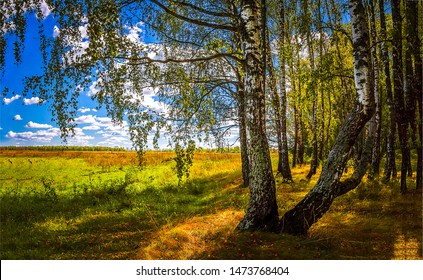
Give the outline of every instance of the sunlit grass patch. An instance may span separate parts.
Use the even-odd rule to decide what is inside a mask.
[[[202,255],[207,255],[207,252],[212,252],[220,242],[224,242],[233,232],[237,224],[242,217],[243,212],[235,210],[227,210],[204,216],[197,216],[190,219],[183,220],[179,224],[166,226],[160,229],[157,235],[153,238],[147,247],[140,249],[137,257],[143,259],[195,259]]]

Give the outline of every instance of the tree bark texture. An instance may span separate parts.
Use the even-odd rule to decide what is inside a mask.
[[[247,134],[246,119],[245,96],[243,81],[239,81],[242,83],[238,87],[238,108],[239,130],[240,146],[242,167],[243,187],[248,187],[250,178],[250,168],[248,152],[248,143]]]
[[[347,161],[349,152],[356,141],[362,129],[374,113],[374,97],[370,82],[369,34],[367,24],[364,8],[360,0],[349,0],[349,7],[351,18],[353,39],[354,73],[356,92],[356,101],[354,107],[342,125],[339,133],[323,167],[321,175],[315,186],[305,197],[305,198],[292,209],[285,213],[280,222],[281,232],[297,235],[302,235],[307,233],[309,228],[323,216],[329,209],[334,199],[341,194],[340,187],[340,179]]]
[[[380,26],[381,24],[381,54],[385,77],[386,91],[386,100],[389,110],[390,124],[386,141],[386,158],[384,172],[384,181],[386,182],[390,181],[391,177],[396,177],[395,149],[396,120],[395,115],[395,108],[393,98],[389,59],[388,48],[386,41],[387,38],[386,33],[386,21],[384,9],[384,0],[379,0]]]
[[[400,0],[391,0],[393,25],[393,47],[393,71],[394,93],[394,97],[396,117],[402,157],[401,170],[401,193],[404,194],[407,192],[407,183],[406,185],[407,171],[409,162],[408,139],[408,119],[406,109],[405,111],[404,90],[403,68],[402,59],[402,19],[400,7]]]
[[[279,47],[279,51],[281,75],[280,81],[281,103],[281,132],[282,148],[281,169],[280,171],[284,180],[287,181],[292,181],[292,177],[290,168],[289,163],[288,153],[287,132],[286,116],[287,104],[286,77],[286,70],[285,66],[286,62],[285,47],[286,28],[285,21],[285,0],[280,0],[279,3],[280,12],[279,15],[279,40],[280,44]]]
[[[406,63],[407,63],[407,104],[410,120],[410,126],[412,130],[412,135],[413,145],[415,146],[417,154],[417,164],[416,185],[416,189],[422,189],[422,140],[422,84],[423,80],[422,73],[422,59],[420,51],[421,49],[421,42],[418,31],[418,26],[423,24],[419,21],[418,8],[418,1],[407,1],[407,19],[408,23],[407,28],[407,35],[408,47]],[[418,118],[416,122],[416,114]]]
[[[309,172],[305,178],[310,179],[316,172],[318,163],[318,159],[317,126],[317,94],[318,90],[317,87],[316,78],[314,77],[315,67],[314,55],[314,51],[311,38],[311,32],[309,28],[307,31],[306,39],[308,47],[310,63],[311,70],[313,74],[311,78],[312,80],[311,89],[313,98],[312,113],[312,158]]]
[[[278,161],[277,172],[283,176],[283,151],[284,153],[282,138],[282,125],[281,106],[280,99],[278,94],[277,87],[276,74],[274,68],[270,50],[270,45],[268,33],[267,32],[266,39],[267,44],[266,48],[267,54],[266,56],[269,75],[269,80],[270,94],[273,108],[274,112],[274,122],[277,139],[278,153]]]
[[[240,230],[260,230],[269,231],[274,230],[278,220],[278,209],[276,201],[276,193],[274,177],[272,171],[268,142],[266,133],[265,102],[263,66],[263,56],[261,52],[261,40],[265,40],[260,35],[260,26],[258,16],[260,13],[260,5],[257,0],[243,0],[241,3],[241,23],[240,30],[244,47],[244,85],[246,97],[247,115],[247,125],[250,136],[250,195],[249,204],[244,217],[236,228]]]
[[[376,24],[374,2],[370,1],[370,28],[372,45],[373,45],[371,50],[373,65],[373,88],[375,103],[375,113],[370,121],[370,126],[369,133],[373,135],[369,136],[375,141],[372,146],[371,157],[371,170],[369,173],[373,176],[379,174],[380,164],[380,151],[381,117],[382,117],[381,104],[380,105],[381,100],[379,90],[379,64],[377,54],[377,48],[376,41],[377,43]]]

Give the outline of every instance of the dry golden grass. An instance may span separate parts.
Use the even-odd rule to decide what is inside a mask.
[[[219,243],[225,243],[233,233],[236,226],[239,221],[243,216],[243,212],[235,209],[231,209],[204,216],[199,216],[184,220],[176,225],[166,225],[157,232],[147,246],[140,249],[137,255],[137,259],[176,259],[180,260],[191,259],[196,259],[210,252],[214,251]]]

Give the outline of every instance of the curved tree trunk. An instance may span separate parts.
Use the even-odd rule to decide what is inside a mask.
[[[278,209],[276,201],[276,194],[275,183],[272,169],[266,132],[265,105],[263,57],[261,50],[264,41],[260,34],[260,27],[258,17],[260,6],[257,0],[243,0],[241,3],[241,23],[240,30],[244,47],[244,63],[245,74],[244,81],[246,98],[247,114],[247,125],[250,136],[250,198],[248,207],[244,217],[237,226],[237,230],[274,230],[277,225],[278,219]]]
[[[341,188],[340,180],[344,168],[348,158],[349,151],[356,141],[362,129],[374,113],[374,96],[372,90],[370,81],[369,52],[369,35],[364,8],[360,0],[349,0],[349,8],[351,16],[353,39],[354,65],[356,92],[356,101],[355,106],[342,125],[340,131],[330,152],[319,179],[314,188],[307,194],[303,200],[292,209],[285,213],[280,222],[281,231],[287,233],[297,235],[306,234],[309,228],[327,212],[335,198],[341,194]]]

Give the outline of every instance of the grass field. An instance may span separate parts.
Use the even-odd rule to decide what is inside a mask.
[[[248,189],[241,188],[241,171],[239,154],[199,153],[195,156],[190,178],[179,187],[172,153],[150,152],[146,154],[146,166],[142,169],[136,166],[136,154],[127,152],[64,152],[4,151],[0,152],[1,244],[0,259],[422,259],[422,194],[411,190],[406,196],[399,195],[398,181],[383,185],[377,181],[366,181],[355,190],[337,199],[327,214],[311,228],[308,237],[296,237],[287,235],[256,232],[238,232],[234,230],[248,204]],[[318,175],[308,181],[304,179],[309,166],[293,168],[294,183],[286,184],[277,176],[277,198],[281,215],[294,206],[313,187]],[[414,189],[414,177],[409,182]]]

